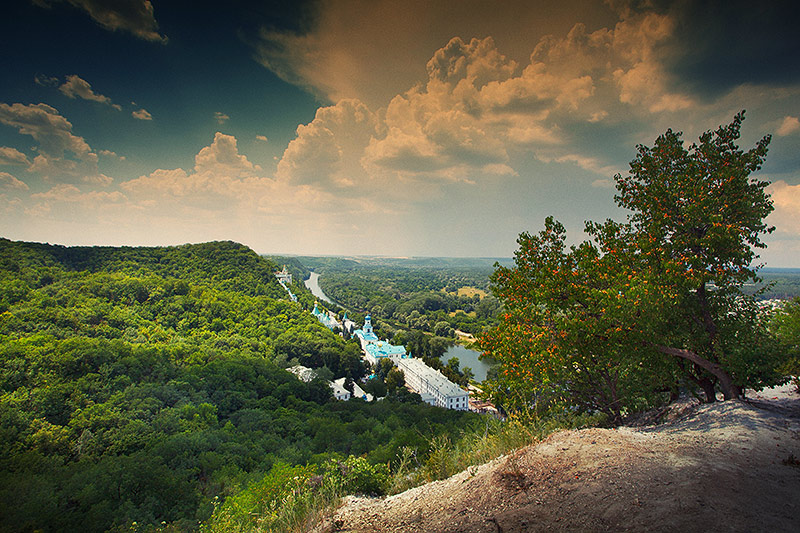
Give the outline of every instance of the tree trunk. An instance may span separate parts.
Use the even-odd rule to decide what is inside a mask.
[[[693,354],[694,356],[717,369],[717,371],[713,370],[698,361],[694,362],[714,375],[719,379],[720,386],[725,400],[734,399],[742,399],[742,391],[733,381],[729,373],[717,364],[713,363]],[[710,310],[705,284],[704,281],[696,291],[697,296],[700,304],[704,324],[712,345],[712,349],[721,351],[722,349],[719,344],[718,331]]]
[[[706,397],[706,403],[712,403],[716,402],[716,391],[714,382],[709,378],[704,376],[698,379],[697,382],[703,390]]]
[[[731,375],[718,364],[707,360],[701,357],[692,351],[664,346],[656,345],[655,348],[662,353],[684,359],[696,364],[710,373],[717,378],[725,400],[736,399],[741,399],[742,395],[741,390],[733,381]]]

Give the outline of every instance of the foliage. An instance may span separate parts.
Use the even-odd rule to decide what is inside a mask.
[[[215,501],[226,501],[279,464],[291,469],[323,464],[331,457],[358,455],[370,464],[386,464],[404,447],[423,448],[427,436],[453,431],[473,415],[388,399],[378,403],[332,401],[328,383],[317,380],[305,384],[283,369],[296,361],[315,368],[326,366],[337,377],[359,378],[364,371],[357,345],[348,343],[325,328],[299,304],[291,302],[273,276],[275,265],[238,244],[222,243],[164,248],[68,248],[0,240],[0,396],[0,524],[3,530],[125,530],[135,521],[142,530],[165,522],[179,530],[192,530],[211,515]]]
[[[741,284],[756,279],[753,248],[764,247],[759,236],[772,230],[762,221],[773,207],[765,190],[767,183],[748,177],[764,163],[769,136],[744,153],[736,145],[743,116],[739,113],[731,124],[701,135],[699,143],[684,148],[680,135],[669,130],[656,140],[654,148],[639,146],[628,177],[616,176],[618,204],[632,211],[627,222],[586,223],[586,232],[594,239],[566,248],[564,227],[549,217],[540,235],[521,234],[513,268],[499,267],[493,277],[494,289],[506,308],[499,326],[480,341],[484,350],[504,365],[490,392],[498,400],[512,407],[564,405],[581,410],[606,412],[616,422],[626,413],[658,399],[659,391],[674,391],[680,379],[703,389],[709,402],[715,400],[715,386],[728,398],[740,397],[743,387],[760,388],[781,380],[775,369],[779,359],[765,324],[752,299],[742,295]]]
[[[630,306],[643,310],[650,290],[646,287],[631,288],[629,281],[616,275],[618,260],[612,252],[602,255],[596,247],[586,243],[566,249],[564,227],[549,217],[540,235],[522,234],[518,240],[520,247],[516,255],[517,267],[511,270],[500,266],[494,276],[498,297],[505,302],[505,312],[498,327],[480,339],[480,346],[503,365],[499,377],[488,384],[490,393],[496,401],[511,409],[535,408],[541,412],[569,408],[606,413],[611,419],[619,421],[626,412],[644,407],[654,399],[651,392],[658,383],[659,369],[663,370],[663,362],[656,357],[643,358],[645,352],[629,348],[643,339],[624,326]]]
[[[785,374],[791,376],[796,387],[800,392],[800,298],[795,299],[786,303],[783,308],[774,315],[771,326],[780,343],[780,348],[786,356],[787,360],[780,370]]]
[[[356,494],[374,496],[378,496],[386,494],[389,485],[390,475],[389,470],[386,464],[370,464],[364,457],[356,457],[351,455],[345,460],[329,460],[323,467],[323,478],[333,486],[339,494]]]
[[[500,304],[492,297],[481,298],[479,294],[459,295],[459,289],[472,288],[482,291],[488,288],[488,277],[491,271],[491,263],[466,260],[430,260],[384,261],[362,259],[357,261],[329,258],[303,258],[304,262],[317,263],[321,273],[320,284],[326,295],[347,308],[366,313],[400,328],[431,332],[439,335],[452,337],[455,329],[471,333],[478,333],[491,324]]]

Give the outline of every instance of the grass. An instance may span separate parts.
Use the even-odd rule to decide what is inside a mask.
[[[439,435],[430,440],[425,450],[403,447],[398,454],[388,479],[385,472],[385,465],[380,468],[361,465],[358,475],[361,483],[373,481],[368,477],[373,473],[384,488],[385,494],[396,494],[426,483],[447,478],[469,468],[486,463],[498,457],[541,440],[554,431],[599,425],[603,421],[596,417],[567,415],[557,417],[539,418],[531,416],[513,417],[504,422],[488,417],[483,419],[482,424],[466,429],[459,435]],[[262,481],[234,496],[216,508],[213,516],[201,530],[211,533],[246,532],[277,532],[298,533],[307,531],[335,510],[342,497],[353,491],[346,488],[352,479],[330,471],[317,473],[312,466],[300,467],[283,466],[266,475]],[[351,458],[347,461],[364,462],[362,458]]]

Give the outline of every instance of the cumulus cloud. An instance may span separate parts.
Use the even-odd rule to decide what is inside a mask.
[[[258,140],[266,143],[269,142],[267,137],[264,135],[256,135],[256,140]]]
[[[797,215],[800,211],[800,185],[789,185],[785,180],[778,180],[770,185],[767,189],[772,198],[774,210],[767,219],[767,222],[775,226],[778,234],[789,234],[796,235],[800,234],[800,219]]]
[[[23,182],[19,180],[14,176],[8,173],[4,172],[0,172],[0,190],[29,190],[28,186]]]
[[[99,183],[108,183],[112,180],[98,171],[98,156],[90,147],[82,137],[75,135],[72,131],[72,124],[54,108],[46,104],[32,104],[28,105],[17,103],[10,105],[0,102],[0,123],[16,128],[21,134],[30,136],[39,143],[36,148],[37,153],[27,170],[38,173],[47,179],[63,181],[83,181]],[[8,152],[18,159],[20,155]]]
[[[575,154],[568,154],[566,155],[555,158],[555,161],[559,163],[571,163],[576,165],[585,170],[595,173],[605,175],[613,175],[619,172],[619,169],[610,165],[604,165],[598,158],[583,156]],[[600,182],[604,180],[596,180],[593,184]]]
[[[103,156],[108,157],[122,161],[123,161],[127,158],[125,156],[121,156],[116,153],[116,152],[108,150],[100,150],[99,149],[98,154]]]
[[[798,117],[786,116],[783,120],[780,125],[776,131],[776,134],[780,136],[787,136],[792,134],[800,130],[800,120]]]
[[[196,155],[194,168],[189,172],[183,169],[157,170],[148,175],[122,183],[121,187],[128,192],[148,195],[157,191],[180,197],[185,197],[195,194],[213,193],[214,195],[233,196],[240,194],[244,178],[253,178],[262,168],[253,164],[243,155],[239,153],[235,137],[217,132],[211,145],[205,147]]]
[[[30,163],[26,155],[12,147],[0,147],[0,165],[28,166]]]
[[[58,88],[61,92],[70,98],[79,98],[109,105],[118,110],[121,110],[121,106],[114,104],[109,97],[95,93],[88,82],[76,75],[68,75],[65,82]]]
[[[458,2],[431,2],[427,0],[373,0],[367,4],[358,0],[315,3],[313,22],[307,32],[281,32],[267,28],[262,31],[260,40],[255,44],[258,61],[287,81],[303,86],[332,103],[344,98],[358,98],[372,108],[382,107],[397,94],[410,88],[426,76],[425,66],[433,51],[439,49],[455,36],[460,36],[468,43],[472,37],[482,38],[490,35],[501,41],[501,50],[518,61],[524,60],[530,55],[531,45],[545,35],[566,33],[576,20],[590,20],[613,21],[613,13],[600,2],[587,2],[583,0],[538,0],[533,10],[528,0],[507,0],[499,10],[495,3],[478,0],[462,0]]]
[[[379,118],[362,103],[356,100],[342,100],[334,106],[324,107],[317,110],[314,120],[308,124],[298,126],[296,138],[289,143],[277,167],[276,178],[287,183],[300,184],[316,184],[326,187],[349,187],[365,180],[366,175],[361,164],[361,158],[367,145],[376,133]]]
[[[595,179],[590,185],[595,188],[606,189],[614,189],[615,185],[613,180],[604,178],[600,179]]]
[[[82,191],[75,185],[61,183],[44,192],[32,194],[31,198],[35,203],[30,207],[26,209],[26,214],[40,216],[52,212],[54,207],[59,204],[72,206],[80,209],[81,213],[105,211],[110,208],[115,210],[125,203],[126,199],[124,194],[119,191]]]
[[[126,31],[141,39],[167,44],[168,38],[159,33],[152,3],[148,0],[65,0],[70,4],[85,11],[94,20],[107,30],[114,31]],[[50,4],[60,0],[34,0],[34,3],[47,8]]]
[[[320,3],[313,28],[301,34],[263,30],[256,57],[268,68],[285,79],[334,102],[344,98],[356,98],[373,107],[382,107],[393,97],[417,85],[425,74],[420,68],[427,60],[428,76],[444,82],[455,79],[468,80],[478,88],[489,82],[503,85],[484,93],[487,102],[510,108],[519,103],[527,108],[537,104],[547,109],[548,101],[576,111],[580,104],[590,100],[595,104],[585,118],[596,121],[611,110],[596,104],[602,99],[611,99],[652,113],[675,112],[697,104],[678,88],[668,65],[680,43],[675,40],[679,21],[684,21],[683,11],[658,9],[648,2],[589,2],[545,0],[531,10],[528,2],[512,0],[502,10],[489,3],[468,0],[451,5],[411,0],[401,3],[377,0],[368,7],[354,0]],[[582,21],[604,21],[599,27],[589,28]],[[498,39],[498,47],[485,39],[486,35]],[[430,51],[438,49],[430,61]]]
[[[221,112],[214,112],[214,117],[218,124],[222,125],[223,124],[229,120],[230,118],[229,116]]]
[[[132,112],[132,117],[139,120],[143,120],[148,121],[153,120],[152,115],[148,111],[143,108]]]
[[[241,177],[253,176],[255,172],[260,171],[260,167],[251,163],[244,155],[239,154],[235,137],[217,132],[211,145],[202,148],[195,158],[195,172],[200,173],[209,173],[228,176]]]
[[[373,186],[436,180],[474,182],[494,174],[485,169],[509,169],[502,174],[514,175],[517,155],[533,152],[540,160],[574,164],[594,173],[611,175],[616,167],[579,152],[580,148],[567,132],[616,119],[615,115],[647,116],[691,110],[698,103],[678,89],[663,64],[662,48],[675,32],[675,23],[669,14],[620,9],[620,16],[615,25],[590,31],[583,23],[574,24],[564,35],[542,37],[523,62],[505,55],[492,37],[465,39],[454,37],[432,55],[426,63],[427,78],[393,97],[386,106],[370,112],[362,102],[350,98],[364,108],[362,116],[371,115],[370,121],[342,120],[354,112],[354,107],[335,105],[323,108],[312,123],[299,127],[297,138],[291,142],[278,166],[278,178],[297,183],[353,184],[368,178]],[[303,37],[283,36],[308,54],[308,62],[327,56],[315,40],[329,29]],[[303,69],[311,65],[298,56],[284,64],[297,67],[293,74],[317,85],[317,70],[312,74]],[[326,93],[332,98],[347,92],[344,84]],[[357,158],[350,155],[352,150],[359,152]]]
[[[196,154],[194,168],[158,169],[148,174],[120,184],[120,188],[127,198],[123,217],[147,226],[170,228],[182,236],[173,238],[187,239],[185,219],[193,220],[191,231],[198,235],[197,239],[234,238],[245,240],[252,238],[273,243],[276,249],[291,250],[297,245],[294,235],[301,233],[312,241],[322,253],[333,252],[338,244],[356,238],[353,227],[371,215],[388,213],[391,209],[381,211],[379,204],[357,194],[350,197],[338,195],[317,183],[313,184],[279,179],[264,175],[264,171],[239,152],[235,136],[217,133],[212,142]],[[374,231],[374,224],[367,226],[370,232]],[[323,226],[327,231],[314,231]]]

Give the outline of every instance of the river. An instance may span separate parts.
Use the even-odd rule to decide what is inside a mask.
[[[474,379],[479,382],[485,380],[487,372],[489,368],[488,364],[478,359],[480,353],[476,351],[468,349],[461,345],[455,344],[448,349],[439,359],[446,364],[449,359],[455,357],[459,360],[459,368],[463,370],[464,367],[470,367],[475,375]]]
[[[485,380],[489,365],[478,359],[479,352],[469,349],[457,344],[449,348],[441,357],[440,359],[445,365],[450,358],[455,357],[459,360],[459,366],[462,370],[465,367],[470,367],[475,375],[474,379],[479,382]],[[306,287],[318,298],[332,304],[338,305],[327,297],[318,284],[319,274],[311,271],[309,279],[304,282]]]
[[[310,278],[304,282],[305,286],[311,291],[313,295],[320,299],[332,304],[337,305],[332,300],[327,297],[318,284],[319,274],[315,272],[310,272]]]

